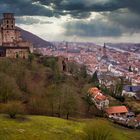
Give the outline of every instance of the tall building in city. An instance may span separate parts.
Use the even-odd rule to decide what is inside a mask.
[[[103,59],[107,59],[108,58],[106,48],[106,44],[104,43],[102,54]]]
[[[15,24],[15,20],[14,15],[13,13],[3,13],[3,18],[1,19],[0,26],[0,57],[19,58],[17,57],[22,58],[28,58],[29,53],[31,52],[33,47],[32,43],[29,42],[22,39],[20,30],[16,28]]]

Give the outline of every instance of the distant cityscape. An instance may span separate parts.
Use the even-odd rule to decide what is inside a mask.
[[[140,58],[139,54],[140,50],[140,44],[113,44],[109,43],[102,45],[97,45],[93,43],[87,43],[67,42],[53,42],[53,46],[41,48],[34,48],[34,50],[36,50],[45,56],[45,55],[50,56],[62,56],[67,57],[69,61],[73,61],[78,63],[80,64],[84,64],[87,66],[88,72],[89,74],[93,74],[96,70],[101,73],[105,73],[109,72],[115,76],[123,76],[130,80],[131,80],[132,84],[135,85],[140,84]]]

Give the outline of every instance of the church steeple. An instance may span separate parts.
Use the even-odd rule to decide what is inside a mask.
[[[106,57],[107,57],[106,46],[105,42],[103,48],[103,56]]]

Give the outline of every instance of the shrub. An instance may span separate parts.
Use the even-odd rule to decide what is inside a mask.
[[[34,54],[30,53],[28,57],[29,62],[30,62],[31,64],[34,59]]]
[[[23,115],[25,113],[25,109],[23,104],[21,102],[17,101],[11,101],[5,104],[3,104],[3,110],[2,108],[3,112],[4,113],[5,113],[9,115],[9,117],[14,119],[14,117],[15,119],[17,115]]]
[[[46,115],[48,113],[48,109],[47,102],[46,98],[41,97],[37,96],[32,96],[34,97],[31,97],[28,104],[27,105],[27,110],[28,110],[30,114],[37,115]]]
[[[92,123],[94,122],[90,123],[91,124],[88,123],[85,127],[84,129],[85,133],[85,137],[84,135],[83,140],[112,140],[112,133],[111,129],[107,126],[101,123]]]
[[[0,73],[0,102],[6,103],[7,102],[11,100],[18,100],[20,98],[21,94],[21,93],[16,83],[14,78],[7,75],[8,74]]]

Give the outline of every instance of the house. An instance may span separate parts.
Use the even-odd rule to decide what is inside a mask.
[[[136,116],[136,117],[129,120],[128,122],[128,126],[134,128],[138,128],[139,127],[140,129],[140,115]]]
[[[128,85],[124,86],[122,93],[122,96],[133,97],[140,99],[140,94],[137,94],[137,92],[140,92],[140,86],[137,86]]]
[[[127,116],[128,112],[128,110],[126,106],[115,106],[111,107],[107,108],[106,107],[105,112],[108,117],[119,116],[117,117],[122,117]]]
[[[109,101],[107,97],[101,93],[101,91],[96,87],[92,87],[94,88],[90,88],[88,92],[88,93],[91,97],[91,98],[95,105],[99,110],[103,110],[109,106]]]
[[[140,113],[138,116],[137,114],[136,120],[138,124],[138,127],[140,127]]]

